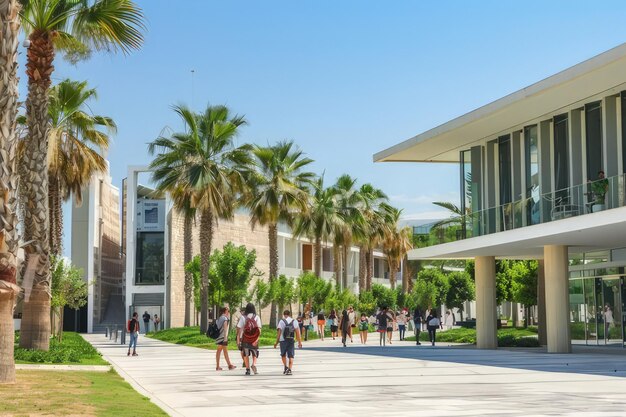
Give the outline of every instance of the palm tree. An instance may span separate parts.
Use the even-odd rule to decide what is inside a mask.
[[[203,113],[197,114],[185,106],[179,105],[173,109],[183,121],[186,127],[186,132],[173,133],[168,137],[161,136],[149,144],[150,154],[160,151],[150,165],[153,170],[152,178],[157,184],[157,191],[175,193],[181,190],[188,194],[190,206],[198,211],[200,219],[201,293],[201,314],[200,327],[202,332],[206,332],[208,321],[208,294],[210,258],[214,228],[219,219],[232,219],[237,200],[243,188],[245,174],[250,163],[250,147],[246,145],[238,147],[234,147],[234,139],[238,133],[240,127],[247,124],[243,116],[232,115],[226,106],[208,106]]]
[[[19,288],[17,284],[17,254],[19,246],[18,221],[16,210],[18,176],[17,169],[17,149],[16,120],[18,105],[17,50],[20,22],[18,18],[19,6],[17,0],[0,0],[0,71],[0,209],[3,213],[0,217],[0,383],[15,383],[14,342],[13,311]]]
[[[22,188],[21,198],[24,203],[24,236],[29,245],[28,251],[37,261],[34,271],[33,286],[29,301],[24,302],[20,346],[34,349],[45,350],[49,349],[50,323],[50,269],[49,254],[48,179],[47,163],[49,120],[49,92],[56,50],[71,52],[73,58],[87,56],[90,49],[127,52],[139,48],[142,42],[143,16],[141,10],[130,0],[19,0],[22,6],[21,21],[29,43],[26,59],[26,73],[28,80],[28,92],[26,103],[28,131],[21,166]]]
[[[361,232],[364,221],[360,208],[362,204],[362,197],[355,187],[356,179],[344,174],[338,178],[334,187],[336,191],[336,201],[337,209],[343,221],[342,227],[336,232],[335,245],[341,245],[341,257],[342,271],[341,288],[347,288],[348,284],[349,254],[352,243],[354,237],[360,237],[359,233]]]
[[[96,90],[87,88],[87,82],[65,80],[50,89],[50,101],[49,106],[50,124],[48,142],[49,209],[50,227],[50,253],[60,257],[62,250],[63,215],[62,202],[68,200],[72,194],[79,205],[82,201],[82,191],[96,173],[107,171],[107,163],[101,153],[107,150],[109,145],[109,133],[115,133],[117,127],[111,118],[104,116],[92,115],[83,110],[89,100],[97,98]],[[103,132],[103,127],[107,132]]]
[[[387,226],[385,236],[383,242],[383,250],[387,258],[389,269],[391,289],[395,289],[396,281],[396,276],[407,253],[412,248],[411,237],[411,231],[409,227],[399,228],[399,222],[402,210],[392,208],[389,212],[389,216],[387,216]],[[408,281],[403,274],[403,291],[408,291]]]
[[[302,170],[314,160],[305,157],[302,151],[294,146],[293,141],[283,141],[271,146],[255,146],[253,150],[256,169],[251,178],[251,190],[245,204],[249,208],[251,216],[251,224],[253,228],[258,224],[268,227],[269,251],[270,255],[269,270],[269,278],[272,282],[278,275],[278,224],[281,220],[291,226],[298,213],[306,212],[308,208],[309,192],[308,188],[314,180],[315,174]],[[272,303],[270,326],[276,326],[276,304]]]
[[[342,226],[343,221],[336,209],[335,203],[336,189],[332,187],[324,188],[323,175],[312,184],[313,192],[309,199],[309,206],[307,211],[299,213],[294,224],[293,232],[295,236],[306,236],[314,241],[314,272],[317,277],[321,277],[322,261],[322,242],[326,242],[331,240],[335,231]]]
[[[371,184],[367,183],[360,186],[359,193],[361,200],[361,212],[363,219],[363,223],[359,241],[359,292],[370,289],[372,277],[370,271],[373,271],[373,263],[372,261],[373,251],[381,241],[384,233],[384,223],[381,211],[384,207],[388,198],[386,194],[381,190],[374,187]]]
[[[174,206],[183,217],[183,265],[187,265],[192,261],[193,255],[193,225],[196,215],[196,209],[190,204],[191,196],[184,187],[179,187],[171,193]],[[193,301],[193,273],[185,268],[185,273],[184,290],[185,296],[184,319],[184,326],[191,326],[191,305]]]

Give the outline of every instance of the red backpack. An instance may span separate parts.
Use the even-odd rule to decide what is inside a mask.
[[[255,343],[258,339],[260,335],[260,330],[258,325],[256,321],[256,316],[254,315],[251,317],[246,316],[245,323],[243,329],[243,336],[242,340],[244,343],[251,344]]]

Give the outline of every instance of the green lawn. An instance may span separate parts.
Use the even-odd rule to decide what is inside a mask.
[[[192,326],[188,327],[184,327],[167,329],[156,332],[149,332],[147,336],[155,339],[172,343],[208,349],[216,349],[215,341],[210,339],[200,332],[199,326]],[[276,339],[276,330],[264,325],[262,329],[259,346],[273,346]],[[229,349],[237,349],[235,329],[233,327],[229,334]],[[317,333],[310,330],[308,340],[314,340],[318,338]],[[330,337],[330,332],[327,331],[325,337]]]
[[[16,363],[23,364],[70,364],[93,365],[107,365],[108,363],[101,356],[91,344],[84,340],[80,334],[73,332],[64,332],[61,344],[55,339],[51,339],[50,344],[50,350],[47,352],[23,349],[18,346],[19,340],[19,332],[15,332],[15,351],[14,356]]]
[[[115,417],[137,417],[168,416],[147,398],[139,394],[114,371],[104,372],[60,371],[23,371],[17,370],[17,383],[13,385],[0,385],[0,415],[23,416],[92,416]]]
[[[537,329],[533,327],[528,328],[507,328],[499,329],[497,334],[498,340],[498,345],[502,347],[534,347],[539,346],[537,338]],[[438,331],[436,336],[437,342],[450,343],[459,343],[476,344],[476,329],[459,328],[445,331]],[[427,330],[420,333],[420,342],[429,342]],[[406,341],[415,341],[415,336],[406,337]]]

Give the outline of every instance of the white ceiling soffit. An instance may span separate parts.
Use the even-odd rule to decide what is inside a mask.
[[[375,162],[393,161],[434,162],[459,162],[459,150],[466,149],[484,139],[490,138],[528,122],[543,117],[550,118],[554,112],[592,96],[611,89],[626,82],[626,42],[610,50],[479,108],[389,148],[375,154],[373,158]]]
[[[411,250],[408,254],[408,258],[412,260],[423,259],[466,259],[478,256],[493,256],[510,259],[543,259],[543,245],[564,245],[569,246],[569,253],[578,253],[616,248],[626,247],[626,207],[618,208],[516,229],[423,248]]]

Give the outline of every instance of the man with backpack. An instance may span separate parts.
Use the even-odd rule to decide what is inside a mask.
[[[139,356],[136,352],[137,341],[140,328],[138,317],[138,313],[134,312],[131,320],[128,321],[127,329],[130,335],[130,341],[127,356],[131,356],[131,346],[132,348],[132,356]]]
[[[284,368],[283,375],[292,375],[292,370],[295,353],[295,347],[294,336],[297,336],[298,343],[298,347],[302,349],[302,344],[300,330],[297,322],[291,317],[291,313],[289,310],[285,310],[283,314],[283,319],[280,320],[277,327],[277,338],[274,347],[275,349],[279,343],[280,345],[280,353]],[[287,357],[289,361],[287,364]]]
[[[255,375],[258,374],[256,366],[257,360],[259,353],[258,346],[261,333],[262,324],[260,319],[256,314],[256,310],[254,304],[248,303],[245,309],[244,314],[240,319],[237,325],[237,344],[242,352],[244,359],[244,366],[246,367],[246,371],[245,375],[251,375],[250,370],[252,370]],[[250,364],[250,357],[252,357],[252,364]]]

